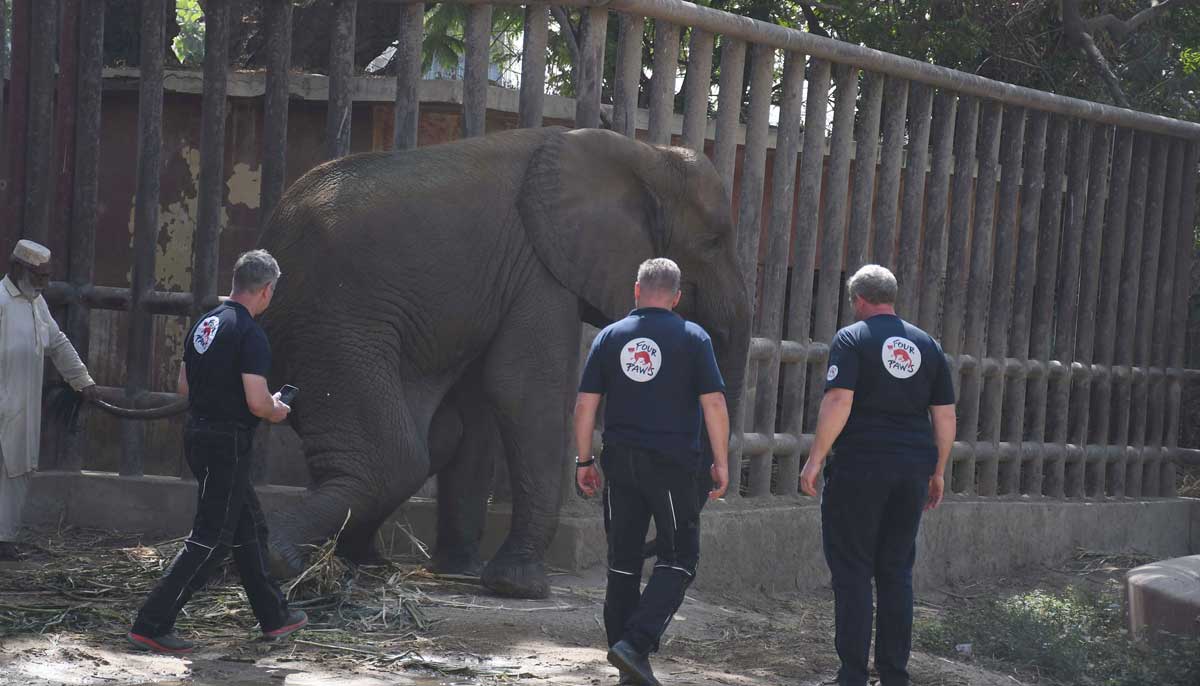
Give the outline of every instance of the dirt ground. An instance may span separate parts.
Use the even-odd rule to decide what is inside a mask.
[[[602,627],[603,573],[584,576],[555,574],[553,597],[542,601],[519,601],[488,596],[472,579],[432,578],[412,560],[350,570],[335,562],[313,573],[299,595],[315,620],[309,629],[278,645],[259,642],[235,579],[219,578],[180,621],[180,633],[199,642],[198,652],[184,658],[154,656],[129,650],[122,638],[132,612],[178,544],[149,545],[115,534],[75,531],[40,537],[29,560],[0,566],[0,685],[87,684],[322,684],[364,686],[379,684],[616,684],[618,673],[605,662]],[[669,630],[654,667],[664,685],[814,685],[827,681],[837,667],[832,642],[832,605],[829,593],[722,595],[691,591]],[[919,686],[1011,686],[1022,683],[1014,677],[917,652],[912,659],[913,683]],[[955,596],[940,594],[918,602],[918,612],[933,612]]]

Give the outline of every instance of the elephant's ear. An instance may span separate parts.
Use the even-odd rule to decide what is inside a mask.
[[[610,131],[595,129],[556,132],[533,154],[517,204],[527,234],[537,256],[560,283],[611,318],[621,318],[633,305],[632,288],[640,262],[664,254],[669,241],[667,218],[657,192],[656,169],[669,166],[661,164],[663,152]]]

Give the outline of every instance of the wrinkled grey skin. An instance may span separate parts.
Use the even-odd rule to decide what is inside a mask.
[[[568,451],[569,421],[578,377],[580,320],[602,324],[629,313],[637,265],[652,256],[671,256],[685,276],[680,313],[704,326],[711,336],[729,389],[741,389],[749,341],[750,314],[742,277],[737,271],[730,207],[718,176],[708,160],[679,149],[655,148],[608,131],[547,128],[509,132],[406,152],[357,155],[328,163],[309,172],[287,190],[260,243],[278,259],[283,272],[272,306],[262,319],[274,349],[273,387],[286,382],[302,389],[291,416],[316,485],[299,504],[276,515],[270,544],[276,571],[300,571],[303,544],[329,539],[352,512],[340,546],[352,558],[366,557],[378,526],[434,473],[439,478],[439,533],[435,564],[441,571],[477,571],[483,519],[495,458],[508,460],[514,513],[508,538],[483,571],[484,584],[500,594],[544,598],[549,591],[543,560],[557,523]],[[741,399],[730,393],[731,411]]]

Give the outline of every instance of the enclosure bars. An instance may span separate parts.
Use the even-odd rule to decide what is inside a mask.
[[[607,108],[600,102],[610,10],[618,13],[611,127],[629,136],[636,133],[642,35],[650,21],[654,45],[648,139],[703,150],[717,48],[721,64],[712,157],[736,205],[740,262],[752,293],[762,252],[762,290],[743,407],[748,433],[734,436],[734,460],[748,459],[749,495],[796,493],[794,477],[809,442],[832,329],[850,318],[839,289],[846,273],[868,260],[889,264],[902,278],[902,313],[941,337],[961,379],[961,439],[954,448],[953,488],[982,495],[1138,496],[1171,494],[1172,459],[1198,460],[1200,452],[1176,450],[1181,384],[1199,373],[1182,369],[1199,125],[1033,91],[673,0],[559,3],[585,7],[577,85],[576,126],[599,126]],[[139,124],[139,171],[132,289],[92,286],[102,22],[94,21],[97,3],[79,3],[78,58],[76,97],[74,195],[68,280],[50,288],[52,302],[69,305],[69,330],[85,350],[88,308],[130,309],[129,396],[146,402],[153,314],[191,314],[215,300],[227,42],[227,0],[210,2],[202,118],[201,193],[192,294],[153,290],[161,121],[163,0],[143,0],[143,66]],[[55,142],[45,129],[48,85],[34,83],[54,58],[55,24],[38,6],[18,3],[17,20],[52,30],[31,32],[25,53],[15,47],[8,138],[24,143],[12,163],[26,189],[20,234],[51,239],[44,200]],[[268,36],[262,202],[264,223],[283,192],[291,3],[263,0]],[[330,156],[348,151],[353,93],[353,20],[359,0],[337,1],[326,128]],[[397,35],[396,148],[417,145],[422,3],[407,3]],[[501,3],[468,2],[463,135],[481,135],[485,130],[491,7]],[[541,125],[549,10],[546,4],[529,4],[526,11],[519,121],[522,126]],[[785,63],[783,110],[774,152],[768,156],[768,118],[776,57]],[[142,473],[138,430],[127,431],[122,474]],[[751,92],[740,175],[735,178],[742,88]],[[675,77],[686,40],[683,127],[676,128]],[[1111,334],[1123,313],[1138,323],[1124,335]],[[773,165],[770,205],[763,208],[767,164]],[[750,59],[749,85],[742,82],[744,60]],[[834,104],[826,149],[829,94]],[[77,468],[77,453],[62,464]]]

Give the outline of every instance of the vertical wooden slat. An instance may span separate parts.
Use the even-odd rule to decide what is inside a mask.
[[[419,91],[421,79],[423,30],[425,3],[414,3],[402,6],[397,34],[396,61],[396,90],[393,137],[393,150],[404,150],[417,148],[419,140],[420,99]],[[538,34],[531,30],[531,22],[535,22],[536,8],[540,8],[543,15],[547,12],[545,6],[531,5],[526,12],[520,109],[521,125],[526,126],[526,119],[531,109],[526,92],[527,81],[530,77],[530,71],[537,75],[534,63],[538,55],[536,49]],[[542,61],[541,77],[544,81],[546,18],[541,19]],[[540,122],[541,108],[533,105],[534,114]],[[534,98],[541,98],[542,89],[539,81]]]
[[[1191,273],[1195,239],[1194,235],[1199,143],[1193,141],[1186,145],[1182,172],[1183,176],[1180,197],[1180,215],[1174,244],[1175,270],[1175,281],[1170,326],[1170,337],[1167,353],[1168,365],[1174,369],[1181,369],[1185,362],[1185,347],[1189,300],[1191,296]],[[1173,374],[1168,382],[1167,413],[1165,428],[1165,444],[1168,454],[1177,447],[1179,439],[1182,395],[1182,378]],[[1161,478],[1163,485],[1162,494],[1173,497],[1176,493],[1176,472],[1174,459],[1167,459],[1164,463]]]
[[[10,75],[7,110],[3,142],[5,146],[0,159],[6,161],[8,166],[8,187],[0,189],[0,238],[5,242],[0,247],[0,259],[7,263],[11,250],[23,234],[23,218],[25,190],[25,153],[27,136],[29,63],[30,55],[31,23],[30,10],[32,3],[26,0],[12,3],[11,50],[9,60]]]
[[[1142,257],[1142,239],[1148,194],[1148,182],[1151,171],[1151,152],[1154,142],[1153,135],[1135,132],[1131,178],[1132,182],[1127,210],[1123,255],[1119,278],[1120,293],[1117,322],[1135,322]],[[1128,446],[1130,421],[1131,385],[1129,375],[1125,375],[1114,382],[1111,405],[1111,443],[1120,450],[1120,455],[1113,466],[1109,476],[1115,496],[1136,495],[1128,483]],[[1117,327],[1114,365],[1131,368],[1134,363],[1135,334],[1133,326]]]
[[[217,305],[217,284],[221,210],[223,206],[225,182],[224,172],[225,128],[230,0],[208,0],[205,13],[205,46],[200,153],[199,196],[192,279],[193,313],[198,315]]]
[[[1099,300],[1099,281],[1105,212],[1109,191],[1110,154],[1112,146],[1112,128],[1107,126],[1096,126],[1092,146],[1082,253],[1074,359],[1088,366],[1093,362]],[[1073,378],[1070,401],[1068,440],[1071,445],[1086,446],[1090,413],[1091,386],[1092,378],[1090,374]],[[1092,453],[1084,451],[1084,495],[1091,497],[1103,495],[1105,470],[1103,460],[1091,459]]]
[[[726,191],[732,196],[738,144],[737,140],[739,120],[741,109],[746,53],[746,43],[723,36],[722,41],[718,99],[717,128],[715,147],[716,152],[714,163],[724,183]],[[748,133],[746,151],[750,150]]]
[[[58,0],[59,12],[55,55],[56,63],[54,83],[53,131],[52,136],[53,143],[49,183],[51,189],[49,219],[50,224],[49,247],[66,257],[69,247],[66,228],[72,221],[75,145],[74,131],[77,118],[78,41],[81,0]],[[62,259],[57,262],[55,272],[66,275],[69,259]],[[57,459],[60,455],[50,454],[50,459]]]
[[[941,342],[946,352],[956,356],[962,351],[964,321],[969,270],[969,247],[974,187],[974,174],[978,134],[980,102],[976,98],[965,96],[960,97],[954,137],[954,171],[945,286],[945,299]]]
[[[642,67],[642,42],[645,21],[643,17],[620,13],[618,17],[619,21],[618,50],[615,75],[613,123],[615,131],[630,137],[636,137],[636,130],[641,71]]]
[[[1135,327],[1133,364],[1144,372],[1134,376],[1131,390],[1130,419],[1128,442],[1133,449],[1127,480],[1127,494],[1133,496],[1155,496],[1157,483],[1148,484],[1143,481],[1149,457],[1144,449],[1146,438],[1151,340],[1157,292],[1155,281],[1162,276],[1157,271],[1162,236],[1169,140],[1164,136],[1156,136],[1152,152],[1150,185],[1143,236]]]
[[[140,88],[139,93],[137,185],[135,204],[133,264],[131,275],[132,292],[128,333],[126,391],[131,397],[148,388],[153,361],[153,318],[143,305],[144,297],[155,287],[155,263],[159,225],[160,176],[162,153],[162,125],[166,0],[141,0]],[[123,441],[120,471],[121,475],[142,475],[145,443],[145,423],[127,420],[122,422]]]
[[[846,249],[847,253],[845,265],[848,274],[852,274],[870,260],[871,222],[875,193],[875,182],[878,163],[880,122],[885,79],[878,72],[865,72],[863,77],[861,106],[855,132],[855,154],[853,196]],[[849,325],[854,316],[852,308],[845,307],[839,321],[841,326]]]
[[[796,162],[799,149],[805,62],[804,54],[788,52],[785,56],[780,114],[772,177],[771,198],[762,280],[762,296],[755,335],[779,342],[783,335],[783,319],[788,269],[788,248],[792,231],[792,199],[795,195]],[[779,346],[775,347],[771,357],[760,363],[753,425],[755,431],[771,437],[775,433],[780,361]],[[773,453],[769,451],[765,454],[752,457],[749,496],[770,495]],[[798,485],[798,472],[789,489],[789,476],[781,461],[778,486],[781,493],[795,493]]]
[[[833,124],[827,180],[823,188],[823,227],[821,232],[819,280],[816,293],[814,339],[825,343],[832,340],[837,325],[839,306],[845,300],[841,295],[843,252],[847,215],[848,186],[855,122],[855,109],[857,97],[858,70],[850,66],[837,64],[832,68],[836,89]],[[807,405],[810,410],[819,406],[825,387],[815,382],[819,375],[810,386]],[[785,415],[785,422],[790,421],[797,432],[802,429],[802,423]],[[785,433],[792,430],[785,427]]]
[[[926,196],[926,179],[929,157],[929,143],[932,115],[933,90],[924,84],[915,83],[910,86],[910,96],[908,106],[908,156],[904,176],[899,241],[896,252],[896,275],[898,282],[898,309],[902,316],[911,321],[918,320],[918,269],[922,243],[922,226]]]
[[[336,0],[334,18],[330,42],[328,106],[326,124],[326,159],[334,159],[348,155],[350,151],[353,101],[352,96],[356,19],[358,0]]]
[[[936,337],[940,336],[940,313],[947,270],[947,240],[946,233],[949,205],[950,177],[953,160],[953,149],[958,100],[954,93],[942,92],[937,94],[933,106],[931,172],[926,192],[926,209],[924,239],[925,252],[922,261],[917,319],[921,328]]]
[[[1101,286],[1096,316],[1103,322],[1116,322],[1120,295],[1120,278],[1131,184],[1130,179],[1135,136],[1131,129],[1117,129],[1110,178],[1111,195],[1106,212],[1100,275]],[[1089,428],[1089,444],[1095,446],[1108,445],[1110,437],[1111,402],[1115,381],[1114,376],[1106,375],[1092,381]],[[1115,359],[1116,335],[1112,333],[1098,337],[1093,346],[1093,358],[1096,363],[1112,370]],[[1118,490],[1123,488],[1124,479],[1118,479],[1116,464],[1106,464],[1105,468],[1105,494],[1118,496]]]
[[[992,263],[991,251],[997,181],[999,177],[999,153],[1003,108],[998,102],[988,101],[982,105],[979,127],[979,169],[976,187],[969,275],[967,283],[968,304],[966,315],[964,353],[973,357],[977,363],[967,370],[963,377],[959,403],[961,413],[958,434],[962,441],[974,446],[979,436],[980,393],[982,378],[981,364],[986,350],[984,335],[989,300]],[[975,494],[976,490],[977,457],[973,454],[962,463],[962,469],[955,468],[954,478],[959,481],[953,488],[955,492]]]
[[[519,126],[523,128],[537,128],[542,126],[543,122],[548,36],[548,5],[538,3],[529,5],[525,8],[522,54],[522,73],[520,91],[519,118]],[[420,54],[419,41],[416,53]]]
[[[1029,359],[1029,343],[1039,240],[1039,223],[1041,204],[1045,181],[1044,163],[1048,118],[1044,112],[1034,110],[1027,113],[1025,148],[1022,161],[1023,173],[1020,207],[1018,250],[1013,290],[1011,323],[1008,328],[1009,339],[1006,355],[1020,359]],[[1026,464],[1040,454],[1040,448],[1034,448],[1033,454],[1026,456],[1023,444],[1027,379],[1024,375],[1007,379],[1004,394],[1003,425],[1001,429],[1001,440],[1022,446],[1015,461],[1000,468],[999,490],[1003,493],[1018,493],[1022,485],[1021,475]]]
[[[698,154],[704,154],[708,122],[708,109],[712,79],[712,71],[714,40],[713,34],[693,28],[690,36],[685,95],[685,111],[683,127],[684,144]]]
[[[1047,138],[1045,183],[1039,222],[1039,239],[1032,328],[1029,351],[1030,359],[1038,362],[1046,369],[1051,356],[1062,225],[1062,206],[1064,175],[1066,167],[1070,120],[1059,116],[1051,116]],[[1052,456],[1042,451],[1034,455],[1033,461],[1023,475],[1022,491],[1032,496],[1063,497],[1064,491],[1059,465],[1065,454],[1061,450]],[[1033,379],[1029,386],[1026,405],[1030,408],[1029,427],[1026,433],[1036,442],[1044,443],[1050,439],[1046,429],[1049,382],[1047,374],[1043,373]]]
[[[655,23],[655,31],[652,78],[649,85],[650,95],[649,140],[653,144],[666,145],[671,144],[674,118],[675,89],[677,80],[680,39],[680,27],[659,18]]]
[[[473,4],[468,6],[465,31],[466,44],[463,86],[464,113],[462,123],[462,134],[464,138],[483,136],[486,132],[486,123],[488,76],[493,8],[488,4]]]
[[[261,199],[260,208],[260,226],[265,227],[284,192],[286,181],[287,135],[289,108],[289,86],[290,76],[293,6],[291,0],[268,0],[264,5],[267,40],[267,68],[265,92]]]
[[[827,115],[831,77],[831,64],[825,60],[813,59],[810,65],[806,103],[804,138],[801,161],[795,226],[794,259],[789,290],[786,336],[790,339],[806,343],[810,341],[814,298],[814,278],[825,150]],[[824,379],[824,360],[807,359],[788,366],[784,375],[780,411],[791,430],[799,435],[816,416],[817,406],[805,408],[805,393],[810,365],[819,365],[820,369],[814,379]],[[785,462],[780,465],[781,474],[794,468]],[[794,469],[799,470],[800,455],[793,455],[797,462]]]
[[[6,134],[5,98],[9,61],[7,46],[0,46],[0,142],[7,142]],[[8,35],[8,11],[0,11],[0,38]],[[0,164],[6,158],[0,154]],[[3,8],[6,4],[0,4]]]
[[[591,7],[585,10],[582,27],[583,38],[580,42],[581,63],[576,71],[579,79],[576,89],[576,128],[597,128],[600,124],[600,103],[604,64],[608,19],[608,11],[606,7]]]
[[[1007,358],[1008,331],[1012,306],[1012,295],[1017,243],[1017,199],[1020,188],[1022,157],[1024,151],[1025,113],[1023,109],[1014,107],[1005,109],[1001,145],[1001,178],[995,226],[986,350],[988,357],[1000,360]],[[1005,375],[1001,373],[985,376],[981,404],[980,439],[990,441],[993,447],[990,455],[979,466],[978,474],[979,494],[986,496],[1002,494],[999,489],[999,446]]]
[[[54,153],[54,102],[56,50],[58,33],[58,5],[56,1],[33,1],[31,11],[31,45],[29,65],[28,116],[26,121],[25,178],[23,221],[23,237],[45,244],[50,242],[50,219],[55,187],[51,161]]]
[[[883,135],[878,184],[875,196],[874,235],[872,262],[895,269],[894,255],[896,235],[897,214],[905,134],[906,111],[909,94],[909,82],[889,75],[886,79],[883,107]]]

